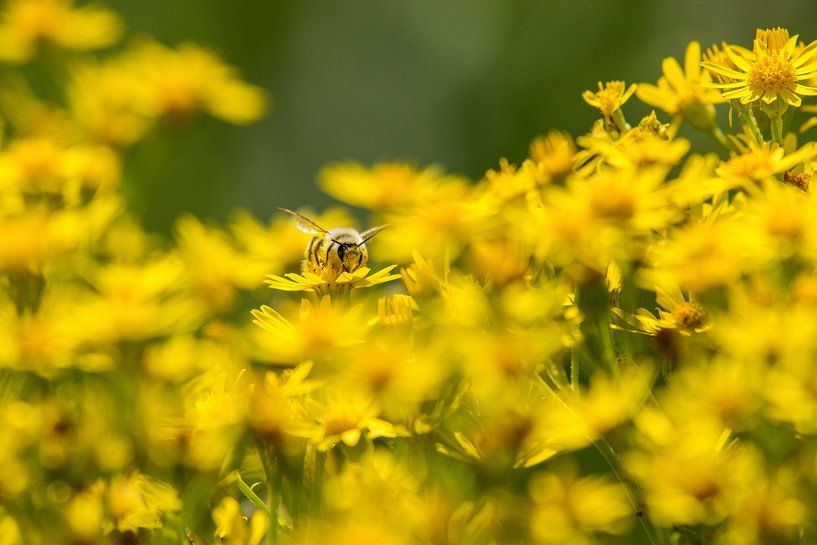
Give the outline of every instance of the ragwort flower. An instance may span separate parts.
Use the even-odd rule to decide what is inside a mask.
[[[710,73],[701,71],[701,51],[699,42],[693,41],[687,46],[683,70],[677,61],[671,57],[665,58],[662,63],[663,75],[658,79],[657,86],[645,83],[639,84],[636,95],[645,103],[659,108],[678,119],[686,120],[692,127],[705,131],[711,130],[715,123],[715,111],[713,105],[724,101],[719,92],[705,86],[711,82]]]
[[[808,83],[817,73],[817,60],[814,56],[817,51],[817,41],[804,46],[798,44],[798,35],[790,37],[788,30],[780,28],[773,29],[758,29],[752,51],[738,46],[726,45],[725,52],[735,68],[714,62],[704,62],[703,66],[710,72],[724,77],[727,81],[710,83],[711,87],[722,90],[724,98],[739,100],[741,104],[764,104],[771,105],[779,101],[784,104],[780,111],[784,110],[786,105],[800,107],[803,96],[817,96],[817,88]]]

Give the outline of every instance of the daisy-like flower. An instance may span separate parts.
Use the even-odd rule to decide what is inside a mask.
[[[693,333],[699,333],[708,330],[710,325],[706,311],[700,304],[685,297],[680,289],[675,285],[669,283],[665,286],[655,286],[657,308],[655,313],[643,308],[639,308],[636,315],[629,316],[617,307],[612,309],[612,313],[636,328],[627,331],[659,337],[669,331],[676,331],[687,336]],[[625,329],[616,325],[612,325],[616,329]]]
[[[344,348],[363,342],[368,327],[361,314],[361,309],[358,305],[347,308],[337,305],[326,295],[313,304],[310,300],[302,299],[297,319],[290,320],[270,307],[264,306],[252,311],[253,321],[259,328],[255,340],[258,346],[258,360],[281,364],[310,360],[324,361]]]
[[[317,425],[304,436],[322,452],[326,452],[339,443],[352,447],[356,446],[364,433],[371,439],[382,437],[391,438],[408,435],[403,429],[377,417],[379,408],[367,397],[356,392],[332,390],[327,390],[325,402],[314,399],[308,400],[308,411],[315,416]]]
[[[362,267],[352,272],[344,272],[331,282],[320,276],[309,272],[305,272],[301,274],[289,273],[284,276],[274,275],[268,275],[265,281],[271,288],[283,291],[305,291],[322,295],[340,292],[347,292],[352,289],[369,287],[401,278],[401,274],[390,274],[397,265],[390,265],[370,275],[371,269],[367,267]]]
[[[117,40],[122,31],[123,24],[119,17],[104,7],[89,5],[75,6],[73,0],[13,0],[5,2],[0,15],[0,58],[6,61],[19,62],[26,62],[36,55],[42,43],[50,43],[65,49],[82,51],[108,46]]]
[[[639,84],[636,95],[645,103],[661,109],[679,120],[684,119],[694,128],[706,131],[711,130],[715,123],[715,111],[713,105],[724,101],[719,92],[704,86],[711,82],[710,73],[701,71],[701,48],[698,42],[692,41],[686,49],[683,70],[676,59],[669,56],[662,61],[662,76],[658,79],[657,86],[645,83]]]
[[[734,154],[716,169],[716,174],[728,181],[743,186],[747,182],[753,182],[757,184],[772,178],[776,175],[785,173],[810,161],[817,155],[817,146],[813,143],[808,143],[796,150],[789,151],[774,144],[766,144],[758,145],[750,141],[746,144],[736,141],[740,154]]]
[[[705,62],[701,65],[714,75],[723,76],[724,81],[707,84],[712,88],[721,89],[724,98],[739,100],[741,104],[762,103],[770,106],[778,101],[777,106],[785,109],[786,105],[800,107],[803,96],[817,96],[817,88],[808,84],[809,80],[817,74],[817,40],[806,46],[798,45],[798,35],[789,37],[788,30],[780,28],[758,29],[752,51],[738,46],[726,45],[723,49],[734,67],[715,62]]]

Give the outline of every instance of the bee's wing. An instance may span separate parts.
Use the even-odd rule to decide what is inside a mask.
[[[382,225],[380,226],[373,227],[359,234],[361,235],[362,241],[360,244],[366,243],[368,241],[389,225]]]
[[[297,219],[296,225],[298,229],[304,232],[315,235],[323,234],[324,235],[328,234],[328,231],[318,225],[313,221],[298,213],[285,208],[278,207],[278,210],[289,214],[293,216]]]

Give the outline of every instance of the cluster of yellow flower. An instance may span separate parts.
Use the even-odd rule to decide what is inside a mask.
[[[589,133],[577,139],[556,131],[535,139],[521,166],[503,160],[477,183],[434,169],[402,164],[328,166],[319,183],[333,197],[371,212],[370,222],[389,226],[367,242],[372,261],[392,264],[373,273],[362,256],[350,267],[340,251],[361,251],[320,227],[356,226],[342,207],[295,221],[282,213],[266,225],[241,212],[224,229],[187,216],[178,221],[172,244],[145,233],[122,200],[123,170],[135,146],[204,112],[232,123],[250,123],[263,113],[266,97],[210,52],[190,44],[174,49],[142,40],[100,60],[86,53],[115,43],[124,28],[118,17],[102,7],[76,6],[69,0],[9,0],[0,13],[0,57],[7,65],[0,93],[0,113],[5,131],[0,157],[0,536],[2,545],[107,543],[350,544],[743,544],[816,542],[817,426],[817,202],[809,191],[817,144],[799,142],[791,123],[799,121],[801,134],[817,124],[801,97],[817,94],[817,41],[806,45],[783,29],[759,30],[751,50],[725,43],[702,54],[697,42],[689,45],[683,67],[668,57],[657,85],[609,82],[582,97],[602,114]],[[694,154],[678,132],[684,122],[724,146],[723,156]],[[621,106],[633,96],[661,110],[630,126]],[[719,126],[714,105],[726,103],[740,117],[727,135]],[[307,247],[325,252],[296,271]]]

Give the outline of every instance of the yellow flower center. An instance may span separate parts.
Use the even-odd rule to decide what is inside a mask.
[[[347,431],[355,429],[359,427],[362,417],[358,414],[353,414],[352,411],[339,409],[330,409],[324,417],[323,424],[323,428],[325,436],[339,435]]]
[[[601,90],[597,93],[597,97],[600,103],[600,109],[603,115],[607,117],[611,116],[614,111],[621,107],[623,94],[625,90],[623,81],[614,81],[607,84],[605,88]]]
[[[752,65],[748,73],[748,82],[750,87],[761,90],[765,92],[771,91],[776,92],[785,89],[792,89],[796,86],[797,77],[795,69],[790,60],[779,55],[762,55]]]
[[[702,306],[690,302],[680,304],[673,312],[679,326],[689,329],[694,329],[703,326],[706,321],[706,313]]]
[[[626,220],[630,219],[635,215],[636,209],[636,202],[633,194],[627,191],[622,188],[608,187],[608,191],[598,191],[594,192],[591,198],[591,207],[595,216],[601,219],[616,220]]]
[[[733,157],[723,166],[723,174],[738,177],[744,177],[753,180],[760,181],[774,174],[775,170],[775,156],[771,150],[760,148],[745,154]]]

